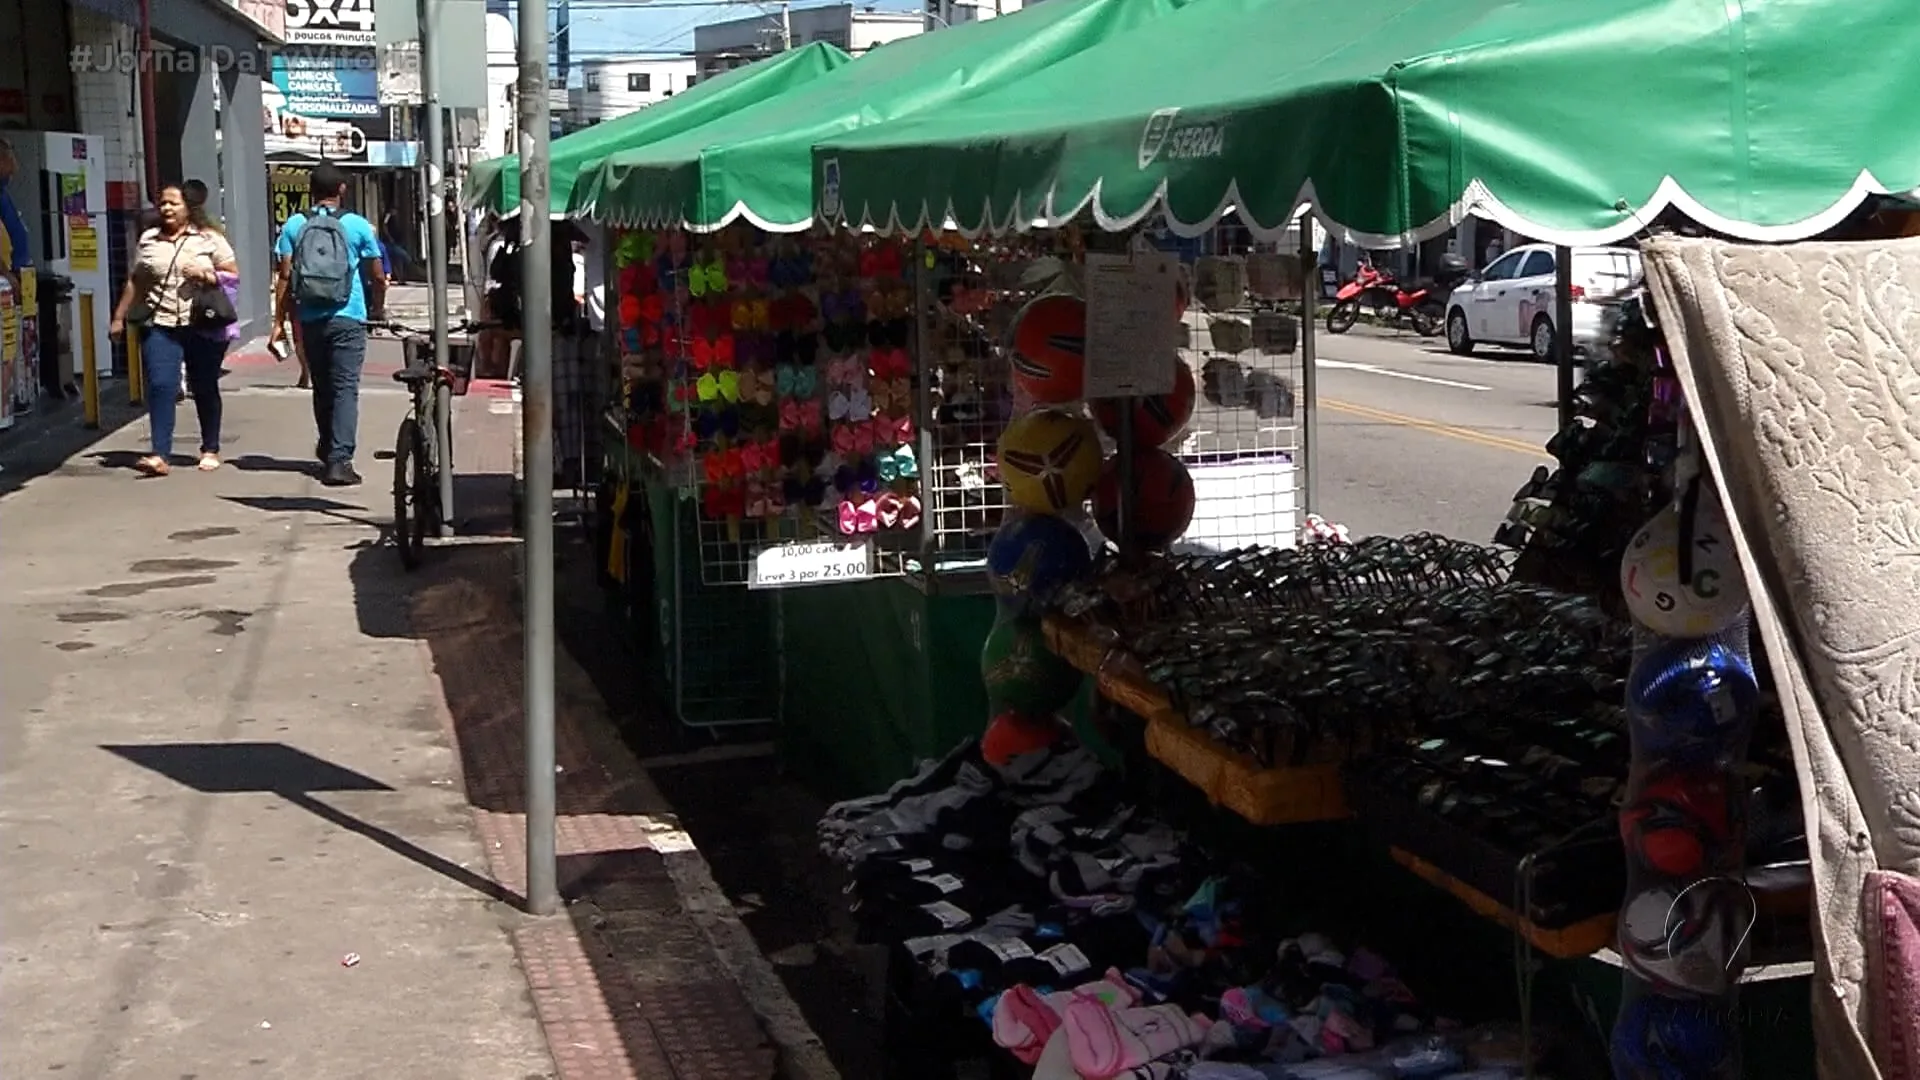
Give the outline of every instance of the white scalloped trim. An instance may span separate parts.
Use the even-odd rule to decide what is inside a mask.
[[[570,211],[567,217],[586,218],[618,228],[659,230],[676,228],[697,234],[716,232],[742,219],[764,232],[783,234],[803,232],[813,227],[815,218],[809,217],[797,223],[779,223],[758,215],[743,201],[739,201],[716,222],[702,225],[688,222],[683,215],[652,212],[633,214],[614,213],[602,218],[597,213],[597,200]]]
[[[1272,226],[1242,214],[1240,222],[1262,241],[1279,238],[1306,207],[1339,241],[1368,250],[1404,248],[1447,233],[1469,217],[1485,218],[1539,242],[1573,247],[1606,245],[1637,234],[1666,209],[1676,209],[1701,226],[1722,234],[1752,242],[1779,243],[1811,238],[1839,224],[1867,198],[1897,192],[1863,169],[1849,190],[1826,209],[1796,223],[1763,225],[1737,221],[1709,210],[1670,175],[1664,178],[1649,201],[1640,207],[1620,208],[1625,217],[1616,225],[1594,230],[1566,230],[1538,224],[1504,204],[1477,178],[1447,212],[1417,228],[1401,234],[1375,234],[1348,226],[1324,214],[1311,179],[1302,186],[1287,222]],[[996,214],[990,200],[980,210],[981,229],[959,229],[950,202],[937,220],[923,202],[911,224],[901,219],[899,206],[889,205],[884,221],[876,221],[870,206],[863,204],[859,216],[845,219],[859,222],[861,228],[886,234],[917,232],[935,225],[968,236],[1061,227],[1091,206],[1096,223],[1105,231],[1124,231],[1165,210],[1167,184],[1163,181],[1141,208],[1121,215],[1108,214],[1099,204],[1100,183],[1064,212],[1055,207],[1056,191],[1050,190],[1038,215],[1025,214],[1019,198],[1006,213]],[[1188,238],[1208,232],[1241,202],[1236,183],[1230,183],[1217,208],[1200,220],[1186,223],[1167,212],[1163,218],[1173,233]]]

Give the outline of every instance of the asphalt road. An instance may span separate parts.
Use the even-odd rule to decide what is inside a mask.
[[[1317,513],[1361,535],[1431,531],[1462,539],[1488,541],[1535,466],[1552,463],[1543,446],[1556,430],[1555,369],[1514,352],[1467,358],[1451,355],[1442,341],[1358,328],[1342,336],[1319,335],[1318,430],[1320,445],[1313,454],[1320,470]]]

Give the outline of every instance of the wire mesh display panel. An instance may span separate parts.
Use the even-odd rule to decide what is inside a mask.
[[[898,573],[907,552],[918,548],[922,515],[918,443],[920,392],[913,360],[915,279],[911,241],[829,233],[786,237],[739,226],[697,238],[681,232],[624,234],[617,277],[623,352],[640,359],[622,364],[658,386],[651,398],[657,428],[644,437],[672,484],[693,496],[699,536],[693,554],[708,585],[752,585],[757,555],[772,545],[825,542],[871,553],[862,577]]]
[[[1208,234],[1188,240],[1151,228],[1128,237],[1068,230],[971,242],[948,236],[928,247],[923,357],[929,401],[923,440],[928,507],[924,557],[913,569],[948,590],[978,584],[991,538],[1010,508],[995,462],[997,441],[1009,422],[1035,406],[1014,373],[1011,330],[1024,308],[1040,296],[1084,293],[1082,264],[1089,249],[1160,251],[1178,257],[1182,268],[1183,328],[1179,353],[1197,392],[1191,419],[1180,437],[1165,446],[1185,463],[1195,485],[1194,516],[1176,550],[1216,551],[1248,546],[1289,547],[1297,542],[1305,484],[1303,380],[1297,311],[1303,275],[1296,242],[1261,245],[1229,221]]]
[[[1077,236],[1066,232],[1037,237],[1013,237],[976,243],[951,235],[925,247],[926,301],[922,322],[922,361],[927,388],[927,419],[922,440],[929,508],[923,538],[923,557],[915,568],[924,576],[983,568],[987,546],[1010,507],[999,481],[995,455],[998,440],[1010,419],[1032,407],[1013,382],[1007,344],[1014,319],[1027,302],[1053,289],[1062,288],[1078,253]]]
[[[1192,295],[1184,315],[1188,344],[1182,355],[1195,378],[1199,394],[1191,424],[1176,450],[1193,475],[1196,491],[1194,521],[1175,549],[1188,552],[1222,551],[1252,546],[1287,548],[1296,544],[1302,519],[1307,463],[1303,452],[1304,400],[1300,392],[1304,382],[1297,313],[1304,274],[1295,244],[1261,245],[1230,221],[1191,243]]]
[[[668,651],[675,715],[683,725],[693,728],[739,727],[777,722],[781,695],[780,639],[783,632],[777,592],[718,587],[707,578],[705,525],[697,502],[674,495],[666,515],[671,522],[670,581],[660,598],[663,643]]]
[[[1260,246],[1230,221],[1196,239],[1149,228],[1123,237],[1075,229],[973,241],[951,234],[914,240],[845,233],[774,236],[742,226],[707,235],[628,233],[617,242],[618,338],[631,413],[669,482],[692,497],[701,580],[714,585],[750,585],[758,553],[772,545],[814,542],[854,543],[870,550],[871,575],[912,574],[930,589],[977,587],[990,541],[1010,508],[995,454],[1007,423],[1035,408],[1030,382],[1015,378],[1011,342],[1016,319],[1038,298],[1083,293],[1086,251],[1161,251],[1178,259],[1182,278],[1179,358],[1194,386],[1192,417],[1166,449],[1183,460],[1194,486],[1194,514],[1178,548],[1187,552],[1295,544],[1306,481],[1297,304],[1303,275],[1295,245]]]

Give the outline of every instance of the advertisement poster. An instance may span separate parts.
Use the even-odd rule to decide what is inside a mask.
[[[98,231],[90,225],[69,225],[69,263],[71,270],[77,273],[98,272],[100,265]]]
[[[60,212],[67,217],[69,224],[75,227],[82,227],[90,224],[86,195],[86,176],[82,174],[59,174]]]
[[[303,212],[310,204],[309,189],[310,171],[305,169],[283,168],[276,167],[269,172],[270,205],[272,209],[272,219],[277,225],[285,222],[295,213]]]
[[[14,396],[17,382],[21,375],[17,347],[17,318],[15,310],[15,299],[5,278],[0,277],[0,428],[10,427],[14,420]]]
[[[390,122],[379,98],[379,65],[372,0],[286,0],[287,47],[273,57],[271,77],[262,85],[266,156],[270,162],[368,164],[369,144],[390,139]]]
[[[289,45],[345,46],[372,49],[377,44],[374,0],[286,0],[285,39]]]

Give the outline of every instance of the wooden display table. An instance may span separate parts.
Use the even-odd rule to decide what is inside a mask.
[[[1044,623],[1049,648],[1091,678],[1099,695],[1147,721],[1146,748],[1151,755],[1205,794],[1210,801],[1257,825],[1279,825],[1340,820],[1350,817],[1337,761],[1294,767],[1264,767],[1246,755],[1227,749],[1190,725],[1161,689],[1147,679],[1137,660],[1128,651],[1103,645],[1084,623],[1052,615]]]

